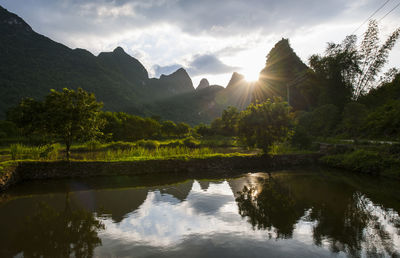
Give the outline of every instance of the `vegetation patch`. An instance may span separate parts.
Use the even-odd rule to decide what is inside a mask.
[[[347,170],[364,173],[371,174],[378,174],[386,176],[396,177],[400,177],[400,161],[396,158],[391,155],[385,155],[381,152],[374,151],[370,150],[360,149],[348,153],[332,155],[325,156],[320,159],[322,163],[332,167],[342,168]],[[397,173],[393,172],[397,169]]]

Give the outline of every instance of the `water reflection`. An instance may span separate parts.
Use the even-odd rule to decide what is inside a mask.
[[[305,180],[300,186],[298,180],[294,181],[287,177],[279,177],[273,178],[259,177],[257,183],[249,186],[244,186],[242,190],[238,192],[237,202],[239,207],[239,212],[243,217],[247,217],[249,222],[255,227],[274,231],[276,238],[291,238],[297,225],[307,221],[313,222],[312,233],[314,244],[318,246],[328,246],[331,252],[335,253],[344,252],[354,257],[369,256],[379,256],[383,255],[394,256],[399,255],[399,214],[391,210],[385,210],[376,205],[362,193],[348,188],[344,185],[340,187],[330,182],[317,185]]]
[[[298,172],[292,173],[275,173],[272,177],[264,173],[250,174],[229,180],[187,180],[180,183],[157,186],[130,187],[124,182],[120,189],[116,183],[113,188],[93,188],[93,183],[86,189],[83,182],[71,193],[47,191],[38,185],[39,192],[27,193],[25,188],[19,196],[18,189],[9,192],[0,205],[0,257],[10,257],[15,255],[37,257],[76,256],[81,257],[100,256],[173,257],[180,256],[203,257],[269,257],[313,257],[346,256],[359,257],[382,256],[399,256],[400,244],[399,190],[395,182],[381,183],[374,179],[343,176],[334,173]]]
[[[72,209],[69,198],[67,193],[64,209],[60,211],[43,202],[38,203],[36,208],[32,214],[27,216],[22,223],[21,228],[16,234],[11,244],[15,252],[20,253],[25,257],[91,257],[95,248],[103,243],[98,235],[98,231],[104,229],[104,224],[99,221],[92,213],[79,209]]]

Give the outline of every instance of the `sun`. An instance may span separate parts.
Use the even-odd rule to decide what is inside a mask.
[[[258,69],[254,69],[255,68],[251,69],[244,69],[240,72],[244,75],[246,81],[251,82],[257,81],[259,79],[259,75],[260,71]]]

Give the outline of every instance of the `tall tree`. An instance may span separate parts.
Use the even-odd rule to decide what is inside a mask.
[[[367,31],[364,33],[364,37],[362,41],[359,49],[360,61],[360,66],[361,70],[356,79],[354,83],[354,98],[357,99],[363,94],[375,86],[377,76],[381,71],[384,66],[387,62],[389,53],[394,46],[400,35],[400,28],[397,28],[386,40],[380,47],[379,42],[379,29],[377,21],[371,20],[368,27]]]
[[[291,110],[287,102],[283,102],[279,99],[275,98],[273,101],[269,100],[261,104],[251,104],[246,110],[242,112],[238,127],[239,138],[250,147],[261,147],[266,154],[274,144],[282,142],[289,138],[292,133],[293,121],[293,113],[289,112]]]
[[[42,134],[51,139],[62,139],[66,146],[66,155],[68,161],[70,157],[70,148],[74,140],[87,140],[95,137],[101,134],[100,129],[104,124],[104,120],[100,118],[99,114],[103,104],[96,101],[94,94],[87,92],[80,88],[77,91],[64,88],[61,92],[52,90],[42,103],[32,99],[25,99],[14,109],[10,113],[10,118],[20,127],[22,127],[27,134],[32,133]]]
[[[384,66],[387,62],[389,53],[394,46],[400,35],[400,28],[397,28],[386,40],[381,46],[380,44],[378,23],[374,20],[371,20],[360,44],[361,45],[357,45],[357,38],[355,35],[347,36],[341,44],[329,43],[324,56],[318,55],[311,56],[309,60],[311,68],[314,70],[324,86],[320,98],[320,104],[333,104],[341,108],[352,99],[356,100],[373,88],[378,87],[377,79]]]
[[[309,60],[311,68],[314,70],[321,84],[323,84],[319,100],[319,105],[329,104],[333,104],[342,109],[344,105],[351,100],[353,89],[353,82],[356,76],[360,71],[359,67],[360,57],[358,53],[356,43],[357,39],[356,36],[347,36],[341,44],[329,43],[324,56],[316,55],[311,56]]]
[[[103,104],[97,101],[93,93],[89,93],[80,88],[77,91],[64,88],[63,90],[59,92],[54,90],[45,98],[45,107],[46,117],[44,118],[47,122],[48,126],[47,130],[56,137],[60,137],[64,141],[66,148],[67,159],[69,159],[70,153],[70,148],[74,140],[84,140],[96,137],[101,134],[100,129],[103,125],[104,121],[100,119],[99,115]]]

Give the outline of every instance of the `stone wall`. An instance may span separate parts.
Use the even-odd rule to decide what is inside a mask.
[[[291,155],[261,156],[214,157],[216,158],[181,160],[158,160],[119,162],[87,162],[81,161],[65,162],[21,162],[17,165],[0,174],[0,191],[5,189],[11,185],[21,181],[43,179],[86,177],[102,176],[125,175],[156,174],[157,173],[202,173],[202,171],[222,171],[227,172],[237,170],[263,171],[284,169],[317,164],[321,154],[295,154]]]

